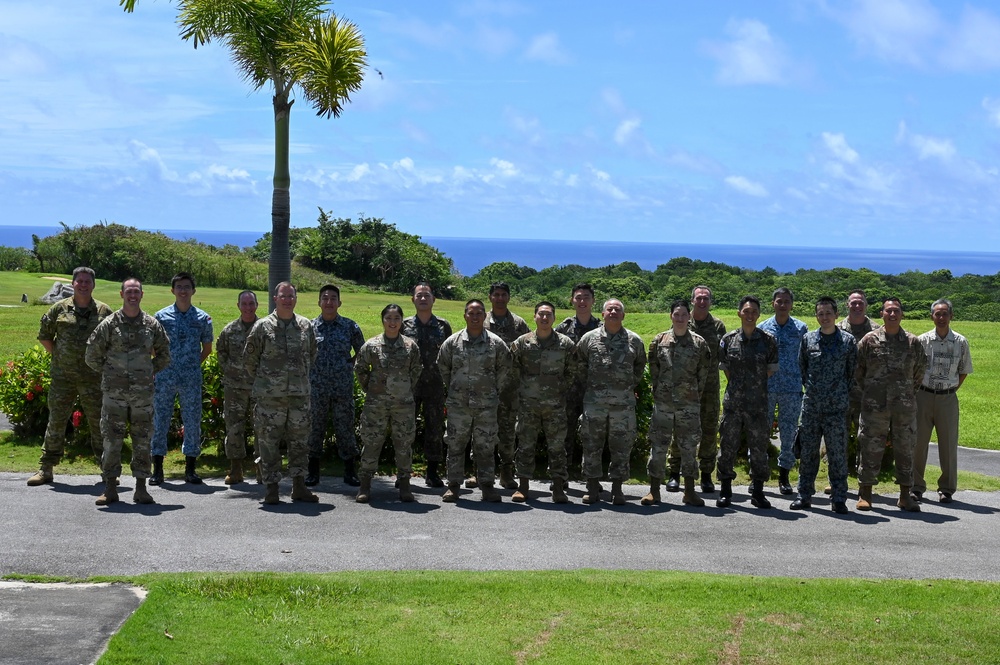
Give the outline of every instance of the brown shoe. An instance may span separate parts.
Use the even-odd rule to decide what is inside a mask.
[[[582,499],[583,503],[588,504],[593,504],[601,502],[601,485],[598,479],[589,479],[587,482],[587,494],[584,495]]]
[[[622,488],[622,481],[612,481],[612,505],[626,505],[626,500]]]
[[[42,465],[36,473],[27,480],[27,486],[38,486],[53,482],[53,467],[50,465]]]
[[[267,505],[275,505],[280,503],[279,488],[278,483],[267,483],[265,496],[262,502]]]
[[[401,502],[414,502],[415,499],[410,488],[410,476],[398,478],[399,484],[399,497]]]
[[[291,496],[292,501],[300,501],[310,503],[317,503],[319,500],[318,496],[311,492],[304,483],[304,476],[297,476],[293,478],[293,482]]]
[[[920,512],[920,504],[910,495],[910,486],[902,486],[901,484],[899,498],[897,501],[897,506],[903,510],[909,512]]]
[[[528,499],[529,493],[529,479],[525,477],[519,477],[519,485],[518,483],[517,488],[512,497],[512,501],[520,503],[524,502]]]
[[[857,510],[862,511],[870,511],[872,508],[872,485],[863,485],[865,484],[859,486],[858,497],[858,501],[856,507]]]
[[[703,499],[696,493],[695,486],[695,478],[692,476],[684,476],[684,494],[682,500],[683,504],[695,507],[704,507],[705,503]]]
[[[474,489],[479,486],[477,476],[473,476],[466,479],[464,484],[465,488],[470,489]]]
[[[563,504],[569,503],[569,499],[565,493],[565,481],[559,479],[555,479],[552,484],[552,503]]]
[[[104,493],[95,500],[95,505],[100,506],[107,506],[119,501],[116,483],[108,481],[105,485],[106,485]]]
[[[226,476],[224,480],[225,484],[230,485],[242,483],[244,479],[242,461],[241,459],[233,459],[231,463],[230,471]]]
[[[369,503],[371,491],[371,476],[364,474],[359,477],[360,485],[355,500],[358,503]]]
[[[155,504],[155,501],[147,491],[145,478],[135,478],[135,488],[133,496],[133,502],[137,504],[142,504],[146,505],[151,504]]]
[[[480,487],[482,494],[482,501],[486,502],[497,503],[502,502],[502,497],[498,490],[497,491],[492,483],[482,483]]]
[[[658,478],[654,478],[650,477],[650,489],[648,494],[641,499],[640,504],[644,506],[652,506],[661,502],[660,487],[661,480]]]
[[[451,503],[457,503],[459,496],[459,483],[449,483],[445,492],[442,496],[442,502]]]

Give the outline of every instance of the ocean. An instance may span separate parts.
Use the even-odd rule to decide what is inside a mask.
[[[548,267],[575,264],[587,267],[600,267],[631,261],[650,271],[673,258],[681,257],[757,270],[770,267],[782,273],[793,272],[799,269],[866,268],[882,274],[897,274],[909,271],[931,272],[945,268],[957,276],[965,274],[992,275],[1000,273],[1000,253],[946,250],[896,250],[861,248],[832,248],[780,247],[692,244],[539,240],[527,239],[484,239],[423,236],[423,240],[436,247],[453,260],[456,268],[463,275],[472,275],[491,262],[506,261],[540,270]],[[252,246],[264,232],[166,229],[162,233],[180,240],[193,239],[216,246],[232,244],[242,247]],[[33,234],[44,236],[59,233],[60,227],[0,226],[0,245],[31,248]]]

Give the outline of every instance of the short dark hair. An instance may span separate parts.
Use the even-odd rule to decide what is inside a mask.
[[[692,289],[691,296],[692,301],[695,297],[695,292],[698,290],[704,290],[708,291],[710,300],[713,299],[713,293],[710,287],[703,284],[699,284]]]
[[[285,286],[292,287],[293,293],[297,299],[297,288],[291,282],[286,280],[281,282],[276,285],[274,289],[273,296],[277,296],[278,292],[281,287]]]
[[[690,302],[684,298],[678,298],[673,301],[670,306],[669,312],[672,313],[678,307],[684,307],[690,315],[691,307]]]
[[[341,298],[340,289],[336,286],[332,284],[325,284],[320,288],[319,293],[319,298],[321,299],[324,292],[328,291],[332,291],[335,293],[338,300]]]
[[[237,303],[239,306],[240,300],[241,302],[243,296],[248,294],[253,296],[255,303],[258,303],[258,299],[256,293],[251,290],[243,290],[238,295]]]
[[[402,307],[394,303],[390,303],[383,308],[380,315],[380,320],[383,320],[387,314],[391,311],[397,311],[402,318],[404,314]]]
[[[554,316],[557,308],[549,301],[544,300],[537,303],[534,308],[534,313],[538,314],[537,313],[539,309],[544,306],[549,306],[552,310]]]
[[[138,283],[141,291],[142,291],[142,282],[138,278],[134,277],[128,277],[121,282],[121,290],[124,291],[124,287],[126,282],[130,281],[134,281]]]
[[[793,302],[794,298],[792,291],[787,287],[779,287],[773,291],[772,296],[772,301],[780,295],[787,295]]]
[[[492,295],[496,290],[501,289],[506,291],[509,296],[510,292],[510,288],[507,282],[499,281],[491,284],[489,290],[489,295]]]
[[[96,281],[96,273],[92,268],[84,266],[79,266],[73,270],[72,275],[72,281],[76,281],[78,274],[88,274],[92,280]]]
[[[834,314],[838,314],[838,305],[835,299],[829,296],[822,296],[817,300],[815,305],[815,309],[818,310],[820,306],[825,304],[831,306]]]
[[[423,287],[427,287],[431,292],[433,297],[433,288],[428,282],[424,281],[420,281],[414,285],[411,291],[411,296],[415,294],[417,288]]]
[[[192,288],[192,292],[196,291],[196,283],[194,277],[188,272],[178,272],[171,280],[171,289],[175,288],[176,284],[180,281],[187,280],[191,282]]]
[[[475,304],[479,304],[485,311],[485,306],[483,302],[479,299],[474,298],[469,300],[465,303],[464,312],[467,313],[470,305]]]
[[[741,311],[745,304],[750,303],[755,304],[759,311],[761,308],[760,300],[756,296],[750,295],[745,295],[740,299],[738,307],[738,311]]]
[[[582,282],[574,285],[571,290],[571,298],[577,291],[581,291],[581,290],[589,292],[593,299],[596,295],[593,287],[590,283]]]
[[[867,304],[868,298],[864,290],[858,288],[850,291],[848,295],[848,300],[853,294],[858,294],[862,296]]]
[[[882,299],[882,305],[883,309],[887,302],[895,302],[902,310],[902,304],[899,298],[895,296],[888,296]]]

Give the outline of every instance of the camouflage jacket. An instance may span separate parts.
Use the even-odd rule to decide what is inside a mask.
[[[362,388],[367,394],[367,400],[372,402],[385,400],[393,405],[410,405],[414,403],[414,395],[422,370],[419,348],[415,341],[402,334],[391,340],[383,334],[370,339],[363,344],[355,359],[354,371]]]
[[[170,340],[171,363],[166,372],[175,376],[201,376],[201,356],[203,344],[211,344],[214,340],[212,319],[207,313],[193,305],[185,312],[179,311],[174,303],[156,312],[155,317],[162,325]]]
[[[803,411],[815,413],[834,413],[847,411],[857,363],[857,344],[850,332],[837,328],[834,334],[824,335],[818,330],[810,332],[802,339],[799,360],[805,393],[803,399]]]
[[[309,319],[296,314],[289,320],[280,320],[275,311],[254,324],[247,338],[244,354],[246,370],[254,378],[253,395],[258,402],[269,397],[305,397],[310,395],[309,373],[317,352],[315,331]]]
[[[312,321],[317,348],[317,354],[308,376],[313,390],[321,394],[353,394],[353,359],[365,341],[361,330],[356,322],[346,317],[338,315],[334,320],[324,320],[321,315]]]
[[[592,316],[590,320],[587,324],[582,324],[575,315],[563,320],[559,325],[555,327],[555,331],[565,335],[571,339],[574,343],[578,343],[586,333],[598,328],[601,322],[599,318]]]
[[[87,343],[85,358],[87,365],[102,375],[102,390],[108,394],[122,393],[135,389],[153,390],[154,375],[164,370],[171,362],[169,339],[162,326],[156,318],[141,311],[136,318],[128,318],[121,309],[99,323]]]
[[[423,369],[420,379],[421,385],[434,384],[441,384],[441,378],[437,366],[437,358],[441,345],[452,333],[451,325],[447,320],[432,315],[427,324],[420,323],[419,318],[415,315],[404,319],[400,333],[416,341],[418,345]]]
[[[487,330],[474,339],[470,339],[467,329],[463,329],[449,337],[442,345],[438,357],[438,366],[447,392],[446,407],[467,407],[482,409],[499,406],[500,393],[510,382],[511,364],[510,352],[502,339]]]
[[[617,334],[610,335],[602,323],[597,329],[585,334],[577,345],[576,354],[585,387],[583,403],[605,406],[635,406],[636,390],[642,379],[646,361],[646,352],[644,344],[639,335],[623,327]]]
[[[858,346],[858,363],[856,377],[861,390],[864,408],[881,410],[897,403],[909,407],[915,406],[915,391],[921,383],[927,364],[926,353],[918,338],[901,328],[897,334],[889,336],[883,327],[863,336]]]
[[[710,372],[718,373],[717,366],[712,364],[709,344],[698,334],[690,332],[678,338],[672,329],[658,334],[650,345],[648,354],[651,386],[654,400],[663,411],[670,412],[685,410],[700,410],[701,395]]]
[[[779,355],[778,370],[768,380],[768,391],[775,393],[802,393],[802,378],[799,367],[798,356],[802,338],[808,331],[808,327],[803,321],[790,316],[784,325],[779,324],[774,315],[757,326],[762,330],[772,335],[777,342]]]
[[[58,381],[64,379],[80,379],[96,383],[100,382],[100,373],[91,369],[85,362],[85,349],[89,339],[100,322],[114,313],[105,303],[92,299],[88,307],[81,309],[76,307],[72,297],[54,303],[41,318],[37,340],[53,342],[51,364],[51,380]]]
[[[881,327],[879,324],[873,322],[870,318],[866,316],[864,322],[856,326],[852,325],[846,317],[837,324],[839,328],[847,332],[851,333],[858,343],[868,333]]]
[[[721,383],[718,369],[721,338],[727,333],[724,322],[710,314],[703,321],[697,321],[692,317],[689,321],[688,328],[702,337],[708,343],[710,354],[711,370],[707,376],[706,387],[713,387],[717,394]]]
[[[508,310],[507,315],[501,319],[497,319],[492,311],[487,313],[485,323],[485,329],[499,336],[508,347],[514,340],[523,335],[528,333],[529,329],[524,319]]]
[[[557,407],[565,404],[568,391],[577,374],[576,367],[575,346],[572,339],[555,331],[546,340],[540,340],[535,332],[530,332],[517,338],[510,347],[512,362],[512,383],[517,386],[520,406],[525,409],[529,409],[533,406]]]
[[[216,345],[217,358],[222,374],[222,379],[225,386],[232,389],[251,389],[253,382],[253,377],[247,372],[244,357],[244,351],[247,337],[255,322],[247,323],[238,318],[225,326],[219,335]]]
[[[723,408],[756,411],[766,411],[768,395],[768,372],[777,371],[779,360],[777,343],[773,336],[757,327],[748,338],[741,327],[726,334],[720,342],[720,369],[726,372],[728,379],[723,401]]]

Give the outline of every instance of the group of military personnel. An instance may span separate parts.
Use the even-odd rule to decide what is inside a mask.
[[[735,462],[744,446],[749,450],[752,506],[771,508],[762,486],[770,476],[769,443],[777,407],[779,492],[793,495],[788,473],[800,459],[797,494],[791,509],[811,508],[823,443],[828,461],[832,510],[847,513],[848,436],[857,427],[859,491],[856,509],[869,510],[887,440],[892,442],[900,509],[917,512],[927,486],[923,480],[931,431],[937,431],[942,472],[938,482],[939,501],[948,503],[957,488],[958,389],[972,369],[968,340],[951,330],[952,303],[941,299],[931,306],[935,328],[918,338],[902,329],[899,299],[883,300],[881,328],[868,319],[866,294],[857,290],[848,296],[848,316],[837,324],[837,300],[825,296],[815,303],[816,331],[791,315],[794,299],[787,287],[772,293],[773,316],[759,325],[761,300],[748,294],[739,302],[740,329],[729,331],[711,312],[712,290],[703,284],[670,305],[670,326],[646,347],[639,336],[626,328],[624,303],[612,297],[594,317],[595,294],[590,284],[575,284],[569,299],[575,313],[556,325],[556,305],[544,300],[534,307],[535,331],[508,308],[511,287],[502,281],[490,285],[489,304],[473,298],[464,305],[465,328],[454,333],[449,322],[434,315],[432,285],[418,283],[411,294],[416,314],[405,318],[401,306],[391,303],[380,313],[384,332],[365,341],[358,324],[340,314],[340,290],[332,284],[319,289],[320,316],[312,321],[295,313],[298,292],[290,282],[275,287],[273,313],[258,319],[256,293],[244,290],[238,297],[240,316],[222,329],[216,348],[223,379],[229,485],[243,483],[248,421],[253,423],[265,504],[279,503],[283,446],[287,451],[292,500],[313,502],[330,417],[346,483],[358,487],[357,502],[368,503],[382,446],[391,435],[400,500],[411,501],[412,453],[420,414],[427,487],[445,487],[443,502],[459,501],[461,484],[481,490],[483,501],[502,501],[496,481],[519,503],[529,500],[539,438],[544,436],[552,501],[566,504],[570,469],[579,458],[587,505],[602,501],[603,478],[611,480],[611,503],[621,506],[637,429],[635,400],[648,361],[653,408],[649,431],[648,491],[641,505],[661,503],[661,485],[693,507],[706,505],[699,493],[714,493],[713,470],[720,484],[717,507],[731,505]],[[141,311],[142,285],[136,278],[121,283],[122,308],[116,312],[92,297],[95,271],[82,266],[73,272],[74,295],[52,306],[42,318],[38,339],[52,355],[50,416],[38,472],[27,481],[30,486],[51,482],[65,444],[65,423],[78,396],[90,423],[92,448],[101,463],[104,491],[97,505],[116,503],[123,438],[130,431],[136,503],[154,503],[145,485],[160,485],[175,399],[180,403],[186,483],[201,483],[195,467],[201,450],[201,363],[212,353],[212,318],[191,303],[196,280],[181,272],[170,283],[175,302],[152,316]],[[360,448],[355,437],[354,376],[367,396],[360,421]],[[728,378],[719,420],[720,369]],[[473,472],[465,477],[470,446]],[[610,461],[606,475],[602,461],[606,448]]]

